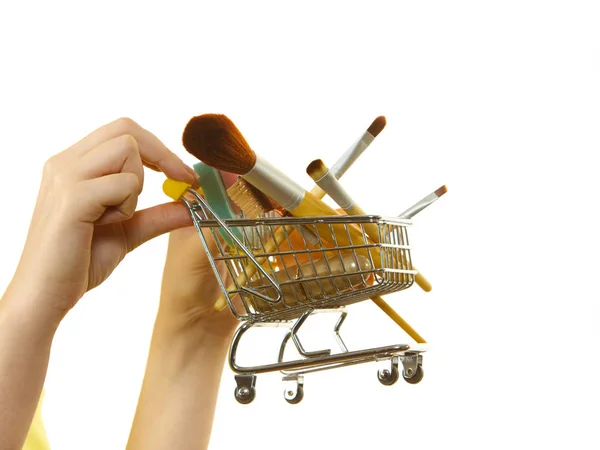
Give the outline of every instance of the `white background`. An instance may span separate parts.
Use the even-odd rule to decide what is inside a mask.
[[[387,299],[432,345],[424,360],[426,374],[422,384],[384,387],[376,381],[376,365],[371,364],[307,376],[304,401],[295,407],[284,402],[278,375],[260,376],[255,403],[243,407],[233,400],[234,376],[226,366],[210,448],[426,448],[598,448],[599,342],[597,155],[600,142],[600,10],[596,2],[569,1],[285,2],[127,2],[3,1],[0,7],[0,126],[1,176],[0,291],[9,283],[23,244],[44,161],[99,126],[121,116],[129,116],[153,132],[191,165],[196,161],[180,146],[181,132],[189,117],[213,111],[229,115],[256,150],[308,188],[312,184],[303,170],[313,158],[323,158],[330,166],[378,115],[386,115],[388,126],[345,178],[347,188],[368,212],[392,216],[444,183],[450,192],[415,219],[411,232],[414,261],[435,287],[428,295],[415,287]],[[131,254],[104,285],[88,294],[66,319],[57,335],[46,385],[45,421],[54,450],[124,448],[136,403],[157,304],[166,240],[163,236]],[[406,342],[407,338],[373,305],[367,302],[351,307],[345,334],[349,347]],[[167,201],[161,191],[162,176],[149,172],[140,207]]]

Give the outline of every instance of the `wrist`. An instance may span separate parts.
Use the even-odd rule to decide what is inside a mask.
[[[63,310],[52,306],[51,295],[41,290],[30,284],[20,283],[13,280],[7,289],[1,300],[3,312],[10,317],[14,318],[24,325],[30,325],[34,328],[40,331],[54,333],[67,312]]]
[[[164,320],[164,318],[158,317],[153,331],[148,368],[159,371],[170,378],[177,379],[184,377],[191,371],[192,373],[207,365],[215,365],[221,367],[226,357],[229,345],[229,340],[200,326],[194,327],[175,327],[172,322]]]
[[[212,348],[221,349],[227,347],[230,342],[235,328],[225,330],[214,325],[209,318],[195,318],[192,320],[184,315],[177,315],[159,311],[154,325],[153,338],[157,338],[163,341],[179,341],[200,342]]]

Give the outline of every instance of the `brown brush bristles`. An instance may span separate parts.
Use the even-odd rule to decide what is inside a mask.
[[[316,159],[310,163],[307,167],[306,171],[311,178],[316,181],[321,179],[322,177],[326,175],[329,170],[328,168],[321,159]]]
[[[243,211],[245,216],[251,219],[254,219],[274,209],[273,205],[268,197],[244,179],[241,178],[226,191],[231,200]]]
[[[216,114],[205,114],[192,118],[187,124],[183,133],[183,144],[187,151],[206,164],[217,169],[241,175],[248,173],[255,166],[256,156],[241,133],[229,118],[224,115]]]
[[[373,137],[375,137],[385,128],[386,124],[386,120],[385,116],[378,116],[372,123],[367,130]]]
[[[435,193],[437,197],[441,197],[443,195],[447,192],[447,188],[446,185],[443,185],[435,191]]]

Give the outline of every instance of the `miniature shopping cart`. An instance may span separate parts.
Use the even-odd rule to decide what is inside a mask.
[[[235,398],[244,405],[255,399],[257,374],[281,370],[286,387],[283,396],[290,404],[299,403],[303,398],[305,374],[345,366],[377,361],[386,363],[386,367],[378,370],[378,380],[385,385],[394,384],[399,378],[399,362],[403,367],[402,376],[410,384],[418,383],[423,378],[422,357],[424,347],[404,344],[350,351],[341,337],[340,330],[347,315],[346,305],[406,289],[412,285],[417,272],[413,269],[407,232],[410,221],[401,219],[386,219],[376,216],[337,216],[300,218],[275,216],[256,219],[221,219],[198,193],[189,189],[190,196],[180,198],[188,207],[223,294],[222,301],[242,323],[234,334],[229,353],[229,365],[236,374]],[[271,364],[244,367],[238,364],[237,354],[240,342],[249,328],[280,325],[289,328]],[[340,349],[335,353],[331,350],[307,351],[299,338],[299,330],[310,316],[323,312],[339,314],[333,331]],[[291,339],[299,359],[287,360],[283,357]],[[366,235],[365,226],[377,226],[379,239],[376,243]],[[349,239],[351,228],[361,231],[362,239]]]

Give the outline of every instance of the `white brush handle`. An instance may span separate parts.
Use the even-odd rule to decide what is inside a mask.
[[[351,197],[333,173],[332,170],[328,170],[321,178],[315,181],[318,186],[325,192],[345,211],[351,210],[355,205],[355,203]]]

